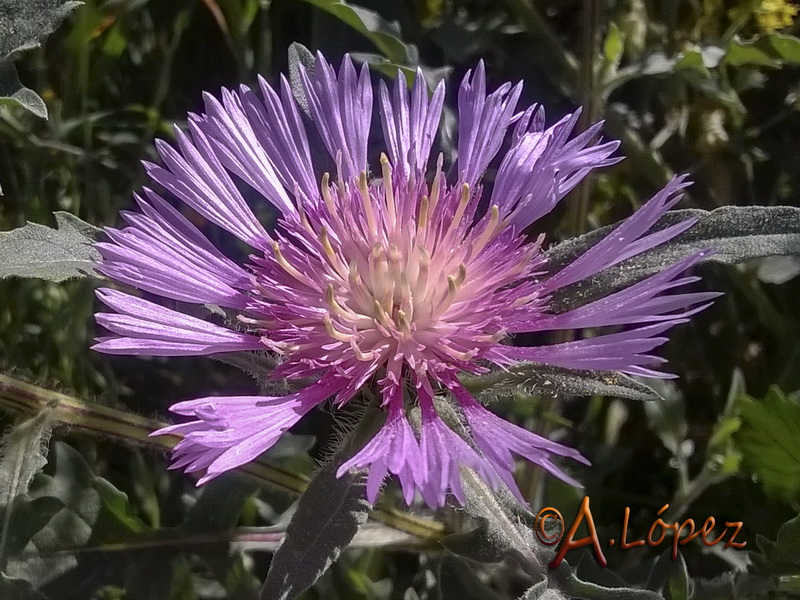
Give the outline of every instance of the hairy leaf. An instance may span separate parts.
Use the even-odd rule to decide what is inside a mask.
[[[755,474],[769,495],[788,501],[795,501],[800,498],[800,404],[785,395],[777,388],[773,386],[762,402],[746,396],[739,398],[738,405],[741,412],[742,426],[734,435],[735,442],[743,454],[742,463],[744,468]]]
[[[7,549],[7,544],[24,546],[28,539],[43,526],[30,530],[31,514],[16,514],[19,508],[30,508],[30,503],[25,503],[21,506],[18,501],[26,493],[33,478],[46,464],[47,447],[51,431],[51,410],[47,407],[39,414],[16,424],[5,434],[0,444],[0,515],[2,515],[2,531],[0,535],[0,560],[3,564],[8,555],[22,548]],[[20,534],[18,525],[22,523],[29,535]]]
[[[474,569],[464,561],[453,556],[444,556],[440,562],[438,583],[442,600],[502,600],[501,596],[481,581]]]
[[[80,276],[100,276],[94,269],[94,265],[100,258],[99,252],[90,245],[99,232],[97,228],[66,212],[55,212],[57,229],[53,229],[40,224],[29,223],[23,227],[5,232],[0,232],[0,279],[8,277],[18,277],[39,278],[57,282]]]
[[[40,45],[45,38],[56,29],[65,16],[82,2],[55,0],[4,0],[0,6],[0,60],[6,59],[13,53],[34,48]]]
[[[487,401],[496,396],[508,395],[521,388],[532,395],[553,397],[601,395],[641,401],[660,399],[658,393],[648,386],[625,375],[611,371],[594,371],[570,369],[535,363],[522,363],[512,367],[505,371],[497,371],[484,375],[464,375],[460,377],[462,384],[472,393]]]
[[[20,83],[16,70],[10,58],[12,54],[37,47],[48,35],[54,31],[66,15],[82,2],[55,0],[4,0],[0,5],[0,102],[16,102],[41,118],[47,118],[47,108],[43,101],[37,94]]]
[[[48,119],[48,112],[47,107],[42,99],[37,93],[23,85],[19,79],[16,68],[12,62],[9,60],[0,63],[0,103],[5,104],[9,103],[14,104],[18,104],[25,108],[37,116],[44,119]]]
[[[588,600],[664,600],[662,595],[650,590],[625,587],[606,587],[579,579],[566,563],[562,563],[559,567],[552,572],[552,576],[558,583],[559,589],[563,591],[568,598],[580,598]]]
[[[5,434],[0,442],[0,508],[7,505],[20,495],[26,493],[33,477],[38,472],[47,464],[47,446],[50,438],[52,410],[46,408],[39,414],[16,424]]]
[[[359,526],[367,520],[369,506],[365,498],[366,486],[363,474],[350,472],[340,478],[336,477],[336,462],[331,462],[319,470],[298,502],[297,510],[287,528],[284,540],[274,556],[260,596],[263,600],[292,600],[313,585],[338,557],[355,535]]]
[[[519,600],[569,600],[558,590],[552,589],[549,587],[547,578],[546,577],[528,589]]]
[[[288,72],[291,89],[295,100],[302,111],[307,117],[311,117],[309,105],[302,82],[301,73],[301,67],[304,68],[309,77],[313,77],[315,70],[315,58],[312,52],[305,45],[295,42],[290,45],[288,52]]]
[[[800,255],[800,209],[792,207],[738,206],[727,206],[710,211],[690,209],[669,212],[656,223],[650,231],[658,231],[690,218],[698,218],[698,223],[671,241],[613,266],[590,278],[565,287],[554,293],[551,305],[556,312],[562,312],[604,296],[630,285],[678,261],[702,250],[711,249],[715,252],[705,260],[732,264],[755,258],[776,255]],[[616,223],[553,246],[546,254],[551,272],[556,272],[582,254],[617,227]]]

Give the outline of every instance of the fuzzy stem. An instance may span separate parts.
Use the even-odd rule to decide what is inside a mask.
[[[85,402],[77,398],[49,390],[0,373],[0,408],[25,413],[37,414],[45,407],[52,409],[50,415],[54,424],[77,428],[96,436],[109,437],[117,441],[145,446],[164,451],[170,450],[182,437],[175,435],[148,437],[152,431],[165,427],[165,423],[98,404]],[[442,539],[446,534],[444,526],[436,522],[415,517],[397,510],[377,508],[370,513],[372,519],[422,540],[435,541]],[[263,482],[277,487],[293,495],[301,495],[308,483],[306,478],[258,461],[242,465],[239,470]]]

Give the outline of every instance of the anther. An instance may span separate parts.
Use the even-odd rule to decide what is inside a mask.
[[[429,211],[429,200],[428,196],[423,196],[421,199],[420,204],[418,220],[418,231],[421,231],[427,228],[428,223]]]

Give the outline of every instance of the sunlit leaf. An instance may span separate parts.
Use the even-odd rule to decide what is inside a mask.
[[[55,212],[57,228],[53,229],[37,223],[29,223],[23,227],[0,233],[0,278],[13,277],[39,278],[59,282],[70,278],[90,275],[99,276],[94,270],[94,266],[100,259],[99,252],[90,245],[99,230],[67,212]]]

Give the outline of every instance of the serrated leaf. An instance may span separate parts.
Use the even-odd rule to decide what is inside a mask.
[[[800,255],[800,209],[793,207],[727,206],[710,211],[691,209],[671,211],[659,220],[650,231],[659,231],[690,218],[697,218],[698,222],[690,229],[669,242],[631,258],[605,270],[595,276],[565,287],[554,293],[550,306],[557,312],[562,312],[604,296],[630,285],[704,249],[713,249],[714,253],[706,261],[734,264],[751,259],[777,255]],[[616,228],[614,224],[552,246],[546,254],[551,272],[555,272],[581,255]]]
[[[55,212],[57,229],[53,229],[40,224],[29,223],[23,227],[0,233],[0,278],[13,277],[39,278],[57,282],[80,276],[100,276],[94,269],[94,265],[100,260],[100,253],[90,244],[101,230],[66,212]]]
[[[22,549],[30,537],[39,531],[44,523],[37,527],[38,520],[29,511],[31,503],[22,498],[27,491],[34,476],[46,465],[47,447],[51,431],[51,410],[47,408],[38,414],[15,424],[4,436],[0,444],[0,512],[2,527],[0,535],[0,564],[4,565],[8,556],[15,554]],[[18,510],[24,511],[17,515]]]
[[[307,2],[329,13],[365,36],[383,53],[393,62],[400,64],[412,63],[416,62],[416,50],[402,41],[399,25],[395,22],[387,21],[376,12],[339,0],[304,0]]]
[[[284,540],[274,555],[260,596],[261,600],[292,600],[315,583],[337,558],[355,535],[360,525],[367,521],[369,505],[365,499],[366,489],[364,474],[348,472],[340,478],[336,478],[336,463],[330,462],[317,472],[298,502],[297,509],[288,526]]]
[[[36,473],[40,471],[47,463],[47,445],[50,439],[52,410],[46,409],[37,415],[17,423],[5,434],[0,442],[0,509],[12,502],[19,496],[27,491],[31,481]]]
[[[43,100],[37,93],[23,85],[19,79],[16,68],[10,60],[0,62],[0,104],[18,104],[40,118],[47,119],[48,115],[47,107]]]
[[[611,371],[595,371],[570,369],[535,363],[520,363],[504,371],[497,371],[484,375],[461,375],[460,380],[469,391],[487,400],[494,396],[508,395],[521,388],[532,395],[553,397],[601,395],[641,401],[656,400],[660,398],[657,392],[648,386],[625,375]]]
[[[452,556],[444,556],[440,562],[438,582],[442,600],[502,600],[501,596],[484,584],[476,574],[474,569],[462,560]]]
[[[738,405],[741,414],[742,424],[738,432],[734,433],[734,439],[742,454],[742,464],[743,468],[756,475],[768,495],[787,501],[796,501],[800,496],[800,405],[785,395],[777,388],[773,386],[762,402],[746,396],[739,398]]]

